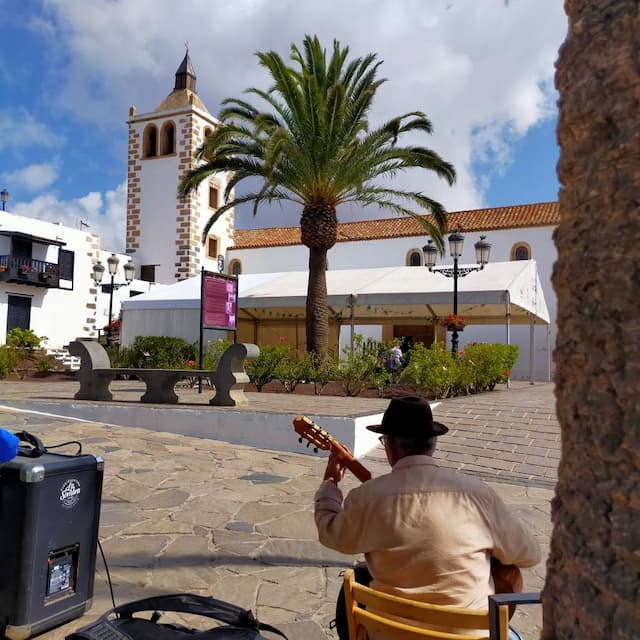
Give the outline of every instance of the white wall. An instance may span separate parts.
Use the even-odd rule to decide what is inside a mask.
[[[556,297],[551,284],[552,267],[557,255],[552,236],[553,226],[482,232],[492,245],[491,262],[510,261],[513,244],[525,241],[531,248],[531,258],[536,259],[545,298],[551,318],[550,343],[552,349],[555,341]],[[413,249],[421,250],[426,241],[426,237],[415,237],[338,243],[328,252],[329,269],[364,268],[405,265],[408,253]],[[237,259],[241,261],[243,273],[257,273],[302,270],[308,269],[308,249],[301,245],[253,249],[233,249],[228,252],[228,260]],[[460,335],[460,349],[470,342],[504,342],[506,333],[504,325],[494,326],[468,326]],[[512,327],[511,342],[520,346],[520,358],[513,372],[514,379],[526,379],[529,374],[529,325]],[[549,354],[546,327],[538,326],[535,330],[534,357],[534,379],[547,379]],[[475,259],[473,244],[479,239],[480,233],[465,233],[465,245],[461,263],[474,263]],[[349,344],[349,327],[344,327],[341,332],[341,349]],[[375,337],[375,331],[365,326],[356,328],[357,332],[367,336]],[[438,263],[451,264],[451,258],[447,257]]]
[[[46,346],[53,348],[61,347],[77,336],[91,337],[95,335],[96,301],[94,285],[91,275],[92,261],[99,242],[97,237],[86,232],[48,222],[2,212],[0,216],[0,231],[15,231],[52,240],[59,240],[66,243],[63,248],[74,252],[74,278],[72,290],[38,287],[0,281],[0,345],[6,342],[8,295],[26,296],[31,299],[31,314],[30,327],[37,335],[49,337]],[[35,243],[33,247],[33,258],[58,263],[58,246],[46,246]],[[10,253],[10,239],[0,237],[0,255]]]

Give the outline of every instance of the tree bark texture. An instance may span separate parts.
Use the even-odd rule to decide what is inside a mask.
[[[559,200],[561,219],[554,237],[559,254],[552,281],[558,296],[558,335],[555,353],[557,410],[562,432],[562,451],[557,489],[552,508],[553,531],[543,598],[544,639],[640,639],[640,146],[640,6],[638,0],[567,0],[565,6],[569,19],[569,31],[557,65],[556,84],[560,94],[558,136],[561,151],[558,172],[561,188]]]
[[[327,298],[326,273],[327,261],[327,251],[323,249],[309,248],[309,275],[306,305],[306,344],[308,353],[327,353],[328,347],[329,330]]]
[[[330,205],[318,204],[305,205],[301,218],[301,239],[303,244],[309,248],[309,275],[306,305],[306,336],[307,352],[312,353],[326,353],[328,349],[329,331],[329,312],[327,304],[326,272],[327,268],[327,252],[336,243],[338,221],[335,207]]]

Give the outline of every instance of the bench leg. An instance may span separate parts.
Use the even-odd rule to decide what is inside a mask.
[[[78,380],[80,384],[80,388],[74,396],[75,399],[80,400],[112,401],[113,397],[109,389],[112,378],[110,375],[98,375],[90,371],[82,374],[81,370],[78,374]]]
[[[168,404],[178,404],[178,397],[174,390],[175,385],[182,376],[173,374],[167,371],[150,371],[142,378],[146,384],[146,392],[140,398],[141,402],[145,403]]]

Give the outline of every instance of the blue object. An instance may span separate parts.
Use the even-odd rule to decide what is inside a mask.
[[[18,452],[19,439],[12,433],[4,429],[0,429],[0,463],[6,462],[17,456]]]

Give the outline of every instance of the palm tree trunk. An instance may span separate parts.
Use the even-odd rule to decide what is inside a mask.
[[[308,353],[326,353],[328,349],[328,341],[329,333],[326,278],[327,258],[327,250],[322,248],[309,247],[309,274],[306,307],[306,344]]]
[[[559,166],[561,220],[555,235],[559,255],[552,278],[558,297],[558,345],[555,352],[557,409],[562,431],[562,453],[557,487],[552,509],[553,531],[543,598],[544,620],[543,639],[637,639],[640,628],[639,588],[640,551],[640,408],[638,389],[640,378],[640,133],[638,122],[640,110],[640,10],[637,0],[566,0],[570,29],[558,62],[556,83],[560,93],[558,135],[561,152]]]

